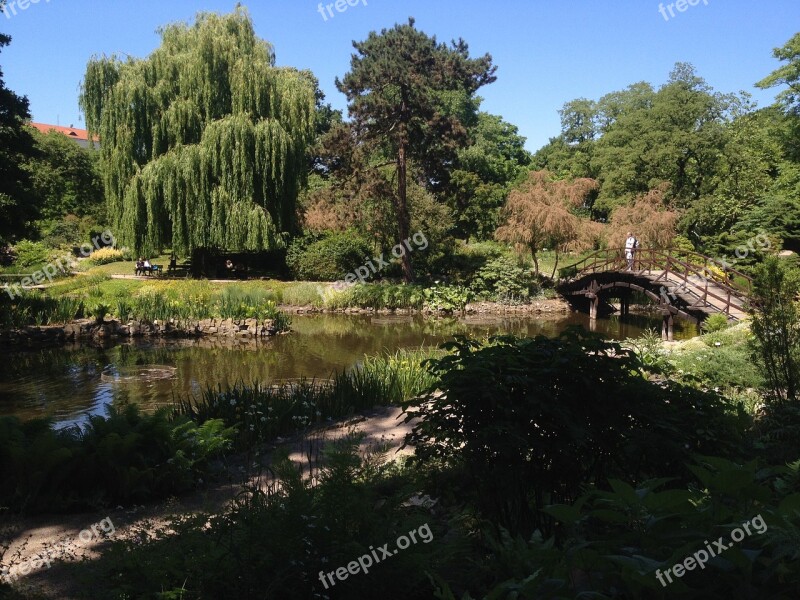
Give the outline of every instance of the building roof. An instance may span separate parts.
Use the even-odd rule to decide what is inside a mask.
[[[88,133],[85,129],[81,129],[72,127],[67,127],[31,122],[30,125],[42,133],[47,133],[50,131],[55,131],[79,142],[88,142],[89,138]],[[100,140],[95,136],[94,141],[96,142]]]

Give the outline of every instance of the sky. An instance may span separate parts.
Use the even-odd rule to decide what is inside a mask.
[[[697,5],[661,3],[651,0],[458,0],[349,0],[340,0],[341,13],[329,0],[253,0],[245,3],[253,19],[257,34],[274,45],[279,65],[313,70],[333,107],[346,110],[346,101],[333,82],[349,70],[353,42],[414,16],[418,28],[444,42],[463,37],[475,57],[489,52],[498,68],[496,82],[479,90],[484,109],[517,126],[533,152],[560,133],[559,109],[568,101],[581,97],[595,99],[639,81],[663,85],[676,62],[690,62],[716,92],[749,92],[761,107],[771,104],[778,90],[761,91],[753,85],[780,65],[771,52],[800,30],[800,0],[691,0]],[[231,12],[237,3],[231,0],[13,0],[15,5],[0,15],[0,32],[12,35],[12,44],[1,51],[0,62],[8,88],[29,98],[33,121],[79,127],[84,123],[78,104],[79,87],[90,56],[117,53],[146,58],[159,44],[158,28],[167,23],[192,20],[198,11]]]

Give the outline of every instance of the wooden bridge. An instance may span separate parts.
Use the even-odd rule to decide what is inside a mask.
[[[632,292],[640,292],[658,305],[664,318],[662,333],[663,339],[673,341],[674,317],[681,317],[698,324],[712,314],[723,314],[731,321],[739,321],[747,316],[747,305],[752,292],[752,279],[723,262],[697,253],[675,250],[640,249],[636,251],[633,269],[629,271],[624,249],[611,249],[596,252],[579,262],[559,270],[560,278],[558,290],[576,305],[587,299],[591,319],[596,319],[600,309],[613,310],[607,302],[608,298],[615,297],[620,299],[620,312],[624,315],[628,314]]]

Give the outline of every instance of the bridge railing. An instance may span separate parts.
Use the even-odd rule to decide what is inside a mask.
[[[643,249],[639,248],[634,255],[633,272],[639,273],[659,271],[663,273],[656,279],[663,279],[665,284],[678,284],[705,304],[710,304],[709,298],[715,299],[724,305],[723,311],[730,316],[731,307],[738,301],[742,303],[752,295],[752,278],[723,262],[694,252],[679,250],[671,250]],[[561,278],[567,281],[578,279],[586,275],[614,271],[627,271],[626,248],[616,248],[595,252],[582,260],[560,270]]]

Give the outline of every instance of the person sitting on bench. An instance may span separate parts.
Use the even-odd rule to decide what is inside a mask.
[[[144,267],[144,259],[140,257],[136,262],[135,273],[135,275],[139,276],[140,275],[144,275],[145,272]]]
[[[153,272],[153,267],[149,260],[150,259],[145,259],[143,265],[143,270],[145,274],[149,274]]]

